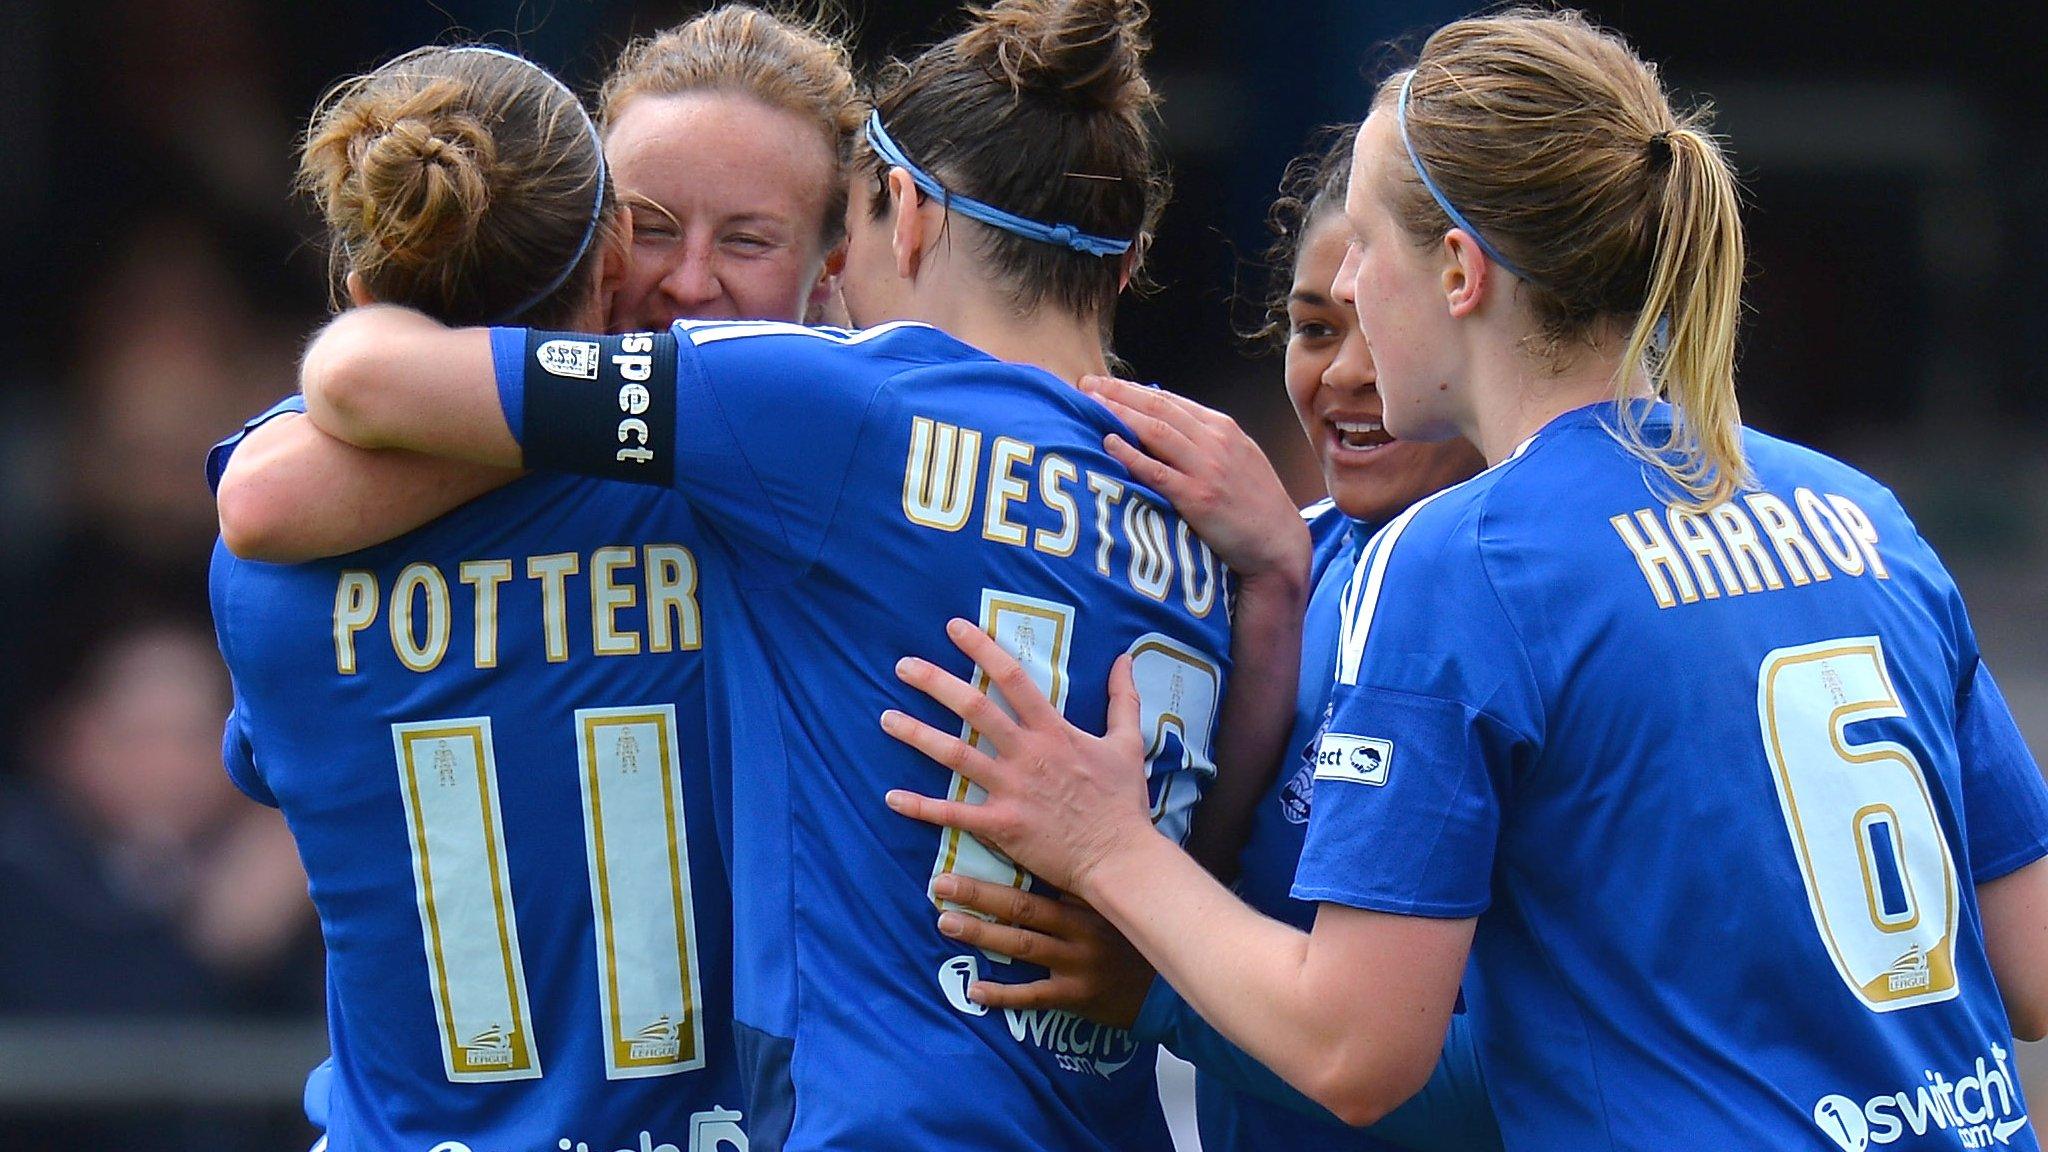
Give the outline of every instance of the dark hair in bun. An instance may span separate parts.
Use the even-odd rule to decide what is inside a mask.
[[[948,189],[1037,222],[1068,224],[1093,235],[1134,241],[1130,257],[1091,255],[973,223],[983,255],[1013,284],[1019,309],[1030,310],[1049,300],[1079,315],[1096,315],[1107,332],[1127,264],[1135,277],[1170,188],[1150,122],[1158,101],[1145,72],[1147,7],[1139,0],[1001,0],[973,11],[968,28],[889,70],[875,102],[888,131],[905,154]],[[889,166],[870,151],[866,161],[878,179]],[[874,206],[878,217],[889,210],[885,197]]]

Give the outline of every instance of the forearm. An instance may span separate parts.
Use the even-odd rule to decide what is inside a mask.
[[[1429,968],[1427,956],[1404,956],[1398,931],[1373,950],[1319,958],[1312,954],[1311,936],[1254,912],[1163,836],[1133,837],[1085,874],[1081,895],[1118,927],[1198,1013],[1247,1053],[1348,1123],[1363,1124],[1377,1119],[1421,1087],[1439,1051],[1456,982],[1455,970],[1440,997],[1434,994],[1441,972],[1415,979],[1408,970]]]
[[[1277,570],[1243,582],[1232,626],[1232,672],[1220,714],[1214,755],[1219,775],[1195,813],[1186,848],[1209,871],[1228,882],[1233,879],[1256,805],[1270,786],[1292,724],[1298,687],[1307,582],[1305,568]]]
[[[2048,858],[2039,859],[2013,872],[1976,886],[1988,954],[2015,1038],[2039,1041],[2048,1031]]]
[[[1422,1152],[1492,1152],[1503,1145],[1476,1057],[1468,1015],[1453,1016],[1439,1060],[1425,1088],[1364,1130],[1374,1136]],[[1237,1091],[1317,1119],[1337,1123],[1338,1117],[1282,1080],[1192,1011],[1164,982],[1147,1002],[1139,1027],[1152,1026],[1138,1038],[1159,1043],[1197,1068],[1200,1074]]]
[[[324,433],[362,449],[395,449],[504,468],[520,467],[522,455],[500,408],[488,329],[451,329],[422,314],[405,309],[382,305],[349,310],[329,323],[306,350],[299,374],[309,416]]]
[[[223,543],[238,557],[273,563],[298,563],[355,551],[402,535],[519,476],[518,472],[400,452],[361,449],[328,436],[309,420],[285,415],[251,431],[230,459],[216,495]]]

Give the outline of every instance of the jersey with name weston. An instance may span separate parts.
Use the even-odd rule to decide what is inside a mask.
[[[680,323],[669,333],[604,339],[498,329],[493,343],[507,416],[530,464],[676,486],[733,552],[766,692],[725,692],[747,746],[734,766],[737,1022],[750,1067],[756,1147],[898,1149],[1153,1149],[1167,1146],[1149,1046],[1064,1011],[983,1009],[964,994],[973,980],[1028,981],[1042,970],[950,942],[937,932],[928,883],[941,871],[1043,887],[980,843],[896,816],[881,801],[889,787],[972,797],[972,787],[881,732],[877,717],[894,707],[956,730],[959,723],[894,677],[898,658],[919,654],[966,676],[970,667],[943,633],[950,617],[976,621],[1023,661],[1039,686],[1081,727],[1101,731],[1113,658],[1134,655],[1157,825],[1178,837],[1206,780],[1228,646],[1226,571],[1160,497],[1137,484],[1102,449],[1103,436],[1122,427],[1089,397],[1040,370],[997,361],[928,326],[897,323],[857,333],[762,323]]]
[[[1616,407],[1600,405],[1559,416],[1504,462],[1400,516],[1370,543],[1347,592],[1333,717],[1317,758],[1315,802],[1295,896],[1388,912],[1479,919],[1467,987],[1488,1083],[1508,1145],[1519,1149],[1764,1148],[2035,1148],[2005,1012],[1986,954],[1975,887],[2048,854],[2048,791],[1985,667],[1954,584],[1888,490],[1829,457],[1750,431],[1743,439],[1756,484],[1705,510],[1677,498],[1619,438]],[[1669,435],[1669,408],[1646,408],[1647,442]]]
[[[704,636],[696,524],[681,500],[651,489],[542,475],[519,480],[399,539],[338,559],[288,567],[241,561],[216,546],[211,582],[217,633],[236,688],[223,754],[243,791],[281,809],[298,843],[326,940],[333,1072],[322,1099],[332,1152],[391,1149],[727,1152],[745,1147],[730,1023],[729,895],[715,821],[701,671]],[[240,435],[217,448],[210,468],[216,482]]]

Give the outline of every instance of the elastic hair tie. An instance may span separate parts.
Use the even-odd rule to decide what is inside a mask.
[[[1070,224],[1062,223],[1050,225],[1019,216],[966,196],[949,192],[935,179],[911,162],[885,130],[880,112],[872,111],[866,125],[866,137],[873,150],[891,166],[904,169],[919,189],[940,201],[946,208],[1014,235],[1096,256],[1122,255],[1132,248],[1132,240],[1117,240],[1087,233]]]
[[[490,323],[494,325],[506,325],[547,299],[560,289],[582,262],[594,240],[602,215],[608,176],[600,135],[586,108],[567,85],[547,70],[517,54],[487,45],[473,45],[450,49],[451,52],[478,52],[497,56],[518,62],[538,72],[568,97],[585,119],[597,164],[596,192],[591,214],[584,234],[571,259],[542,289]]]
[[[1426,189],[1454,226],[1466,232],[1489,258],[1517,277],[1533,284],[1537,282],[1519,267],[1504,256],[1458,210],[1428,174],[1410,139],[1407,121],[1407,107],[1411,98],[1412,84],[1419,67],[1410,71],[1404,80],[1397,105],[1397,121],[1403,145],[1413,168]]]

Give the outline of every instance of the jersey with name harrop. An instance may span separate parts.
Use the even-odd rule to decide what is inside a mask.
[[[1479,918],[1467,984],[1482,1065],[1508,1146],[1518,1149],[1787,1148],[2035,1148],[2006,1015],[1986,955],[1975,887],[2048,854],[2048,792],[1979,653],[1955,585],[1888,490],[1832,458],[1750,431],[1742,438],[1756,485],[1705,511],[1690,507],[1618,438],[1612,404],[1559,416],[1503,462],[1399,516],[1370,543],[1347,590],[1334,715],[1320,746],[1313,813],[1295,895],[1398,914]],[[1644,413],[1649,443],[1669,434],[1670,409],[1657,404]]]
[[[766,673],[767,691],[722,691],[715,658],[713,692],[739,715],[733,817],[738,1031],[749,1068],[755,1148],[1156,1150],[1167,1145],[1150,1046],[1064,1011],[987,1011],[964,996],[972,980],[1027,981],[1042,970],[959,945],[938,934],[929,881],[949,869],[1019,886],[1035,881],[975,841],[894,815],[881,800],[889,788],[968,796],[970,786],[882,732],[877,718],[892,707],[957,730],[958,722],[895,678],[897,660],[917,654],[966,675],[968,664],[944,635],[950,617],[977,621],[1009,648],[1077,725],[1100,731],[1113,659],[1132,652],[1143,707],[1157,824],[1178,837],[1207,777],[1228,652],[1227,572],[1160,497],[1137,484],[1101,447],[1122,426],[1091,398],[1039,369],[1000,362],[930,327],[900,323],[856,333],[765,323],[680,323],[669,333],[606,339],[500,329],[492,334],[506,413],[530,464],[675,485],[696,507],[707,531],[732,547],[756,658],[730,676]]]
[[[236,687],[224,750],[230,774],[249,796],[281,808],[297,842],[326,940],[331,1068],[323,1101],[332,1152],[535,1149],[731,1152],[744,1148],[738,1071],[730,1029],[729,895],[715,820],[699,647],[719,642],[703,632],[695,523],[683,502],[657,490],[539,475],[518,480],[396,540],[333,560],[286,567],[238,560],[216,545],[211,580],[217,634]],[[217,449],[210,466],[215,482],[239,436]]]

